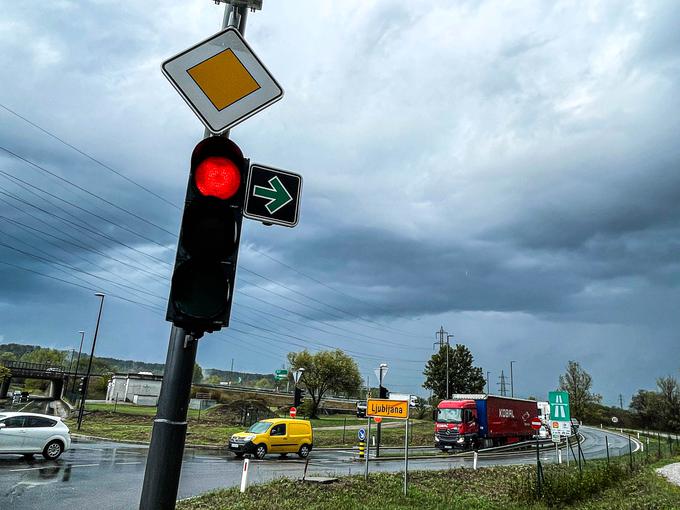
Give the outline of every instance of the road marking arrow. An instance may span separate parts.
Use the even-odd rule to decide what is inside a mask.
[[[253,191],[253,196],[270,200],[265,206],[269,213],[273,214],[280,209],[293,200],[293,198],[283,185],[277,175],[275,176],[268,181],[270,186],[269,188],[261,186],[254,186]]]

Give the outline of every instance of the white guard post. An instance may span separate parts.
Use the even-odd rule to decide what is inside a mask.
[[[241,493],[244,493],[247,487],[248,483],[249,464],[250,460],[249,458],[244,459],[244,460],[240,490]]]

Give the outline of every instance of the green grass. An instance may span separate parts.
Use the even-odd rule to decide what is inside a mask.
[[[251,486],[245,494],[240,494],[237,488],[216,491],[179,503],[178,510],[261,510],[265,500],[267,510],[290,509],[398,509],[417,508],[421,510],[457,509],[512,510],[540,510],[556,508],[579,510],[670,510],[680,508],[680,490],[655,474],[654,469],[664,463],[644,464],[642,457],[637,457],[637,469],[632,472],[628,471],[626,459],[620,459],[606,470],[606,461],[590,462],[581,475],[573,464],[567,474],[565,466],[546,466],[546,481],[560,480],[560,487],[546,486],[542,498],[537,499],[531,481],[535,476],[535,468],[531,466],[510,466],[485,468],[475,471],[468,469],[412,472],[410,476],[408,497],[402,495],[403,474],[372,473],[367,483],[362,476],[342,477],[339,482],[327,485],[307,484],[298,481],[282,479],[263,485]],[[667,463],[680,461],[680,457],[663,461]]]

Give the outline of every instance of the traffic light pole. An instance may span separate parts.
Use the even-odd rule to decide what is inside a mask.
[[[147,459],[139,510],[171,510],[175,509],[187,429],[187,414],[194,366],[196,357],[198,338],[181,328],[173,325],[171,331],[163,379],[156,417],[153,424],[152,435]],[[222,29],[233,25],[244,35],[247,14],[247,6],[237,6],[226,3]],[[210,137],[210,132],[206,130],[204,138]],[[228,131],[223,136],[228,137]]]

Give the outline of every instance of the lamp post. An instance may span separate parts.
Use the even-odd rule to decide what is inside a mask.
[[[77,378],[79,366],[80,358],[82,350],[83,343],[85,331],[79,331],[80,335],[81,335],[80,344],[75,371],[75,376],[74,374],[73,380],[72,391],[75,391],[75,386]]]
[[[89,380],[91,372],[92,362],[95,350],[96,343],[102,312],[105,294],[101,293],[95,293],[95,296],[100,297],[100,304],[92,346],[86,374],[83,386],[81,399],[81,403],[78,416],[77,429],[80,430],[82,422],[83,415],[86,397],[89,384]]]
[[[491,394],[490,393],[490,371],[488,371],[486,372],[487,376],[487,395]]]
[[[514,397],[514,387],[513,368],[513,363],[517,362],[516,360],[512,360],[510,363],[510,369],[511,389],[511,397]]]

